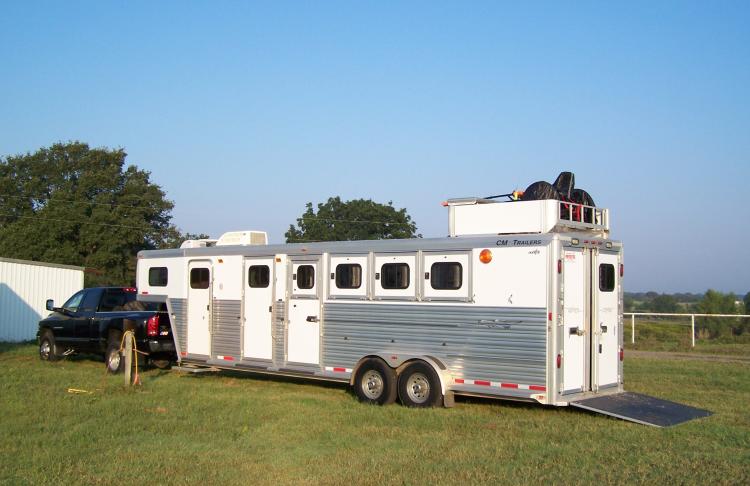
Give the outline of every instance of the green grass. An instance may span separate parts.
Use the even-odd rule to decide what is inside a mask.
[[[132,481],[171,484],[413,484],[500,483],[507,484],[572,483],[747,484],[750,474],[750,364],[626,358],[626,388],[712,410],[714,416],[666,429],[653,428],[568,409],[474,399],[459,399],[454,409],[413,410],[398,406],[378,407],[361,405],[344,387],[235,374],[188,375],[151,369],[143,373],[143,387],[124,389],[121,377],[104,376],[103,362],[82,358],[53,363],[40,362],[33,345],[0,345],[0,483],[21,484],[51,483],[118,484]],[[70,394],[68,388],[88,389],[93,394]]]
[[[626,349],[654,351],[662,351],[729,355],[750,356],[750,334],[745,334],[738,336],[726,336],[714,339],[706,339],[696,338],[696,346],[691,348],[691,331],[689,318],[680,320],[668,319],[657,321],[641,318],[636,320],[635,331],[636,335],[635,344],[631,343],[631,320],[627,316],[624,321],[624,340]]]

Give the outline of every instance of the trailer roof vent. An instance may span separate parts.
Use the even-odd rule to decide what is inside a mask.
[[[180,247],[181,249],[188,248],[196,248],[211,247],[216,245],[217,240],[213,239],[201,239],[199,240],[186,240],[182,243]]]
[[[236,231],[224,233],[219,239],[216,244],[216,246],[245,245],[267,245],[268,243],[267,232],[255,231],[247,230],[249,231]]]

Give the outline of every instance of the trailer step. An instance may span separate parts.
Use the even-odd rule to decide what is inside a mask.
[[[570,402],[569,405],[575,407],[646,425],[658,427],[666,427],[675,425],[699,418],[710,416],[713,412],[637,393],[624,392],[617,394],[590,398]]]
[[[216,372],[221,371],[218,368],[210,367],[184,366],[172,366],[171,370],[174,371],[193,373]]]

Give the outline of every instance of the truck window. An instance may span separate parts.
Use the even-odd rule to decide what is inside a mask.
[[[362,266],[358,264],[340,264],[336,266],[335,275],[335,283],[337,288],[342,289],[357,289],[361,287]]]
[[[461,288],[462,284],[462,267],[460,263],[456,262],[436,262],[431,265],[430,274],[430,281],[432,289],[441,290],[457,290]]]
[[[102,293],[101,289],[90,289],[86,291],[78,310],[82,312],[96,312]]]
[[[148,281],[150,286],[161,287],[167,286],[168,282],[168,271],[167,267],[153,267],[149,269]]]
[[[410,275],[409,265],[405,263],[387,263],[382,265],[381,270],[381,285],[383,289],[405,289],[409,287]]]
[[[62,307],[67,310],[75,312],[78,308],[84,295],[84,291],[82,290],[74,294],[69,300],[64,303]]]
[[[265,265],[253,265],[249,267],[248,274],[248,284],[250,288],[267,288],[270,283],[270,270],[269,266]]]
[[[615,287],[615,269],[614,265],[610,264],[599,264],[599,287],[600,291],[605,292],[612,292]]]

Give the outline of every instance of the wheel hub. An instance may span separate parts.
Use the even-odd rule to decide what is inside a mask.
[[[406,389],[408,395],[411,401],[418,404],[424,403],[428,400],[430,393],[430,384],[428,378],[421,373],[415,373],[408,378]]]
[[[376,370],[369,370],[364,375],[362,379],[362,391],[370,400],[377,400],[382,394],[384,390],[384,382],[382,376]]]

